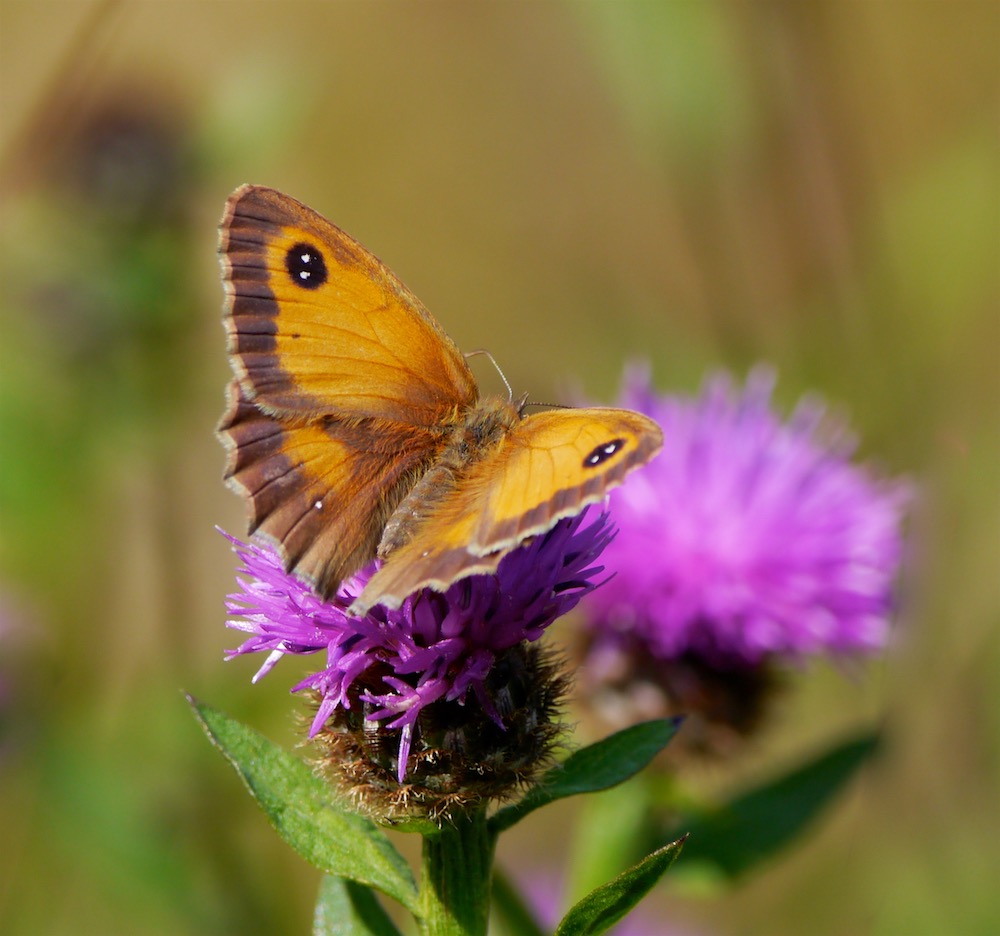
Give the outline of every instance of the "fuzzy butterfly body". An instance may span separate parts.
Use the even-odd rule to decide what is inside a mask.
[[[657,424],[639,413],[613,408],[559,409],[524,415],[520,406],[498,397],[482,398],[464,356],[420,302],[381,262],[345,233],[301,203],[273,189],[247,185],[230,196],[221,227],[220,249],[226,298],[224,316],[234,377],[219,433],[229,453],[225,479],[247,502],[250,530],[274,542],[289,569],[306,578],[324,598],[376,556],[384,560],[350,609],[360,615],[376,604],[397,608],[407,596],[423,586],[441,590],[469,575],[493,572],[506,552],[598,500],[659,451],[663,439]]]

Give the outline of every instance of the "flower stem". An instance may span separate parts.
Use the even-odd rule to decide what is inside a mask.
[[[420,936],[485,936],[488,925],[492,869],[496,837],[487,827],[484,810],[478,810],[472,814],[457,817],[433,835],[425,835],[423,842],[421,873],[421,909]]]

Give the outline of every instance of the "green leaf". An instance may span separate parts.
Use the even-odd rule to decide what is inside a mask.
[[[628,779],[647,765],[669,742],[679,727],[681,720],[676,718],[650,721],[629,727],[601,741],[576,751],[562,763],[550,770],[520,801],[497,812],[491,820],[491,828],[498,833],[510,827],[531,812],[553,801],[573,795],[607,789]]]
[[[555,931],[555,936],[599,936],[624,917],[658,881],[680,852],[685,842],[683,838],[659,849],[608,883],[596,889],[577,903],[566,915]]]
[[[504,931],[516,936],[544,936],[545,932],[538,923],[529,907],[506,874],[498,868],[494,870],[492,885],[492,904],[498,918],[504,925]]]
[[[314,915],[313,936],[400,936],[399,932],[371,889],[363,885],[327,873],[322,879]]]
[[[187,696],[189,701],[208,736],[235,768],[282,838],[310,863],[330,874],[369,885],[392,897],[413,912],[417,906],[417,891],[410,868],[382,831],[370,820],[342,809],[334,803],[330,788],[304,763],[240,722]]]
[[[576,816],[569,850],[567,884],[568,900],[575,901],[614,876],[653,848],[646,848],[651,815],[655,815],[649,785],[645,774],[615,788],[587,798]]]
[[[682,860],[683,865],[699,863],[729,878],[734,878],[777,852],[791,842],[878,749],[879,736],[871,732],[840,744],[795,770],[731,800],[719,808],[705,814],[686,817],[672,824],[660,839],[671,838],[681,830],[691,835]]]

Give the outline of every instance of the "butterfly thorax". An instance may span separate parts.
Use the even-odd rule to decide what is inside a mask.
[[[507,434],[521,419],[520,410],[516,405],[501,397],[488,397],[479,400],[467,410],[462,421],[456,425],[440,460],[441,465],[450,463],[457,473],[479,460],[501,443]]]
[[[383,558],[410,540],[417,529],[439,504],[450,495],[470,468],[496,450],[510,431],[522,419],[519,406],[501,397],[488,397],[479,400],[465,411],[461,418],[454,424],[438,458],[397,506],[386,525],[378,547],[378,555]]]

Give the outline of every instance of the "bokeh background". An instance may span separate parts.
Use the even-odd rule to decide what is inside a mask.
[[[667,878],[654,897],[663,930],[702,934],[985,934],[1000,931],[995,875],[1000,864],[1000,588],[1000,283],[1000,7],[993,0],[774,2],[303,3],[0,2],[0,733],[0,929],[7,933],[258,934],[308,931],[318,875],[282,844],[185,709],[183,688],[236,715],[287,746],[295,743],[294,661],[251,688],[252,660],[221,663],[237,636],[224,631],[223,601],[236,565],[215,524],[241,532],[242,507],[220,482],[224,455],[213,434],[226,380],[215,228],[228,192],[245,180],[277,186],[314,206],[379,254],[427,304],[462,348],[489,347],[516,389],[546,401],[579,391],[610,401],[627,359],[648,357],[662,390],[693,392],[708,370],[774,363],[782,405],[816,391],[852,420],[865,458],[920,483],[895,649],[854,674],[819,665],[802,672],[768,730],[740,762],[706,769],[703,782],[723,790],[790,764],[857,727],[884,726],[886,749],[795,847],[729,889],[698,888]],[[543,876],[561,856],[572,806],[529,821],[501,847],[501,861]],[[499,389],[497,376],[475,363],[486,388]]]

